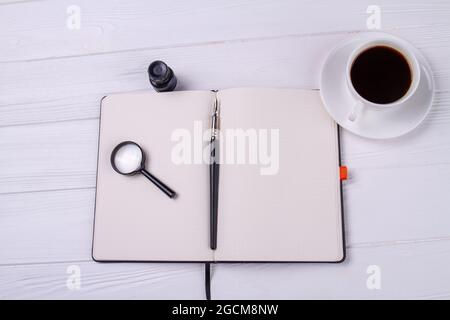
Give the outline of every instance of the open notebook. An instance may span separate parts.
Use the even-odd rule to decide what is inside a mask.
[[[338,128],[323,108],[318,91],[289,89],[245,89],[213,91],[185,91],[155,94],[150,92],[110,95],[102,99],[99,146],[96,203],[93,246],[93,258],[97,261],[201,261],[223,262],[230,261],[261,262],[338,262],[344,260],[344,247],[339,168],[339,145]],[[222,162],[220,168],[217,250],[211,250],[209,244],[210,221],[209,202],[209,164],[201,159],[199,150],[208,150],[209,136],[202,140],[202,133],[209,131],[215,99],[220,101],[221,133],[246,133],[245,139],[233,144],[228,142],[221,149]],[[119,142],[131,139],[140,144],[147,154],[147,169],[175,190],[179,196],[171,200],[142,176],[121,176],[113,170],[110,163],[110,153]],[[239,160],[237,148],[245,141],[249,153]],[[257,153],[250,154],[258,141]]]

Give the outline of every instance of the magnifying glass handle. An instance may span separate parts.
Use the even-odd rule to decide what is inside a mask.
[[[143,168],[140,172],[152,182],[162,191],[169,197],[171,198],[175,197],[176,193],[166,185],[153,175],[144,169]]]

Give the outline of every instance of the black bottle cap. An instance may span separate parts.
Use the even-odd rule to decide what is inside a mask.
[[[172,91],[175,89],[177,82],[176,78],[171,68],[166,64],[162,61],[156,60],[149,65],[148,72],[151,85],[153,86],[155,90],[160,92],[165,91]]]

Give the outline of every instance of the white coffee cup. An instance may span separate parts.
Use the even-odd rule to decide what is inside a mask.
[[[413,52],[415,52],[411,45],[406,42],[399,39],[388,39],[378,38],[380,39],[369,40],[361,44],[353,50],[348,59],[346,69],[346,80],[349,91],[354,100],[348,119],[353,122],[359,118],[365,108],[370,108],[382,111],[385,110],[395,108],[400,108],[417,90],[420,78],[420,68],[419,63]],[[351,78],[351,69],[356,58],[364,51],[377,46],[386,46],[391,48],[402,54],[408,63],[411,73],[411,83],[407,92],[399,99],[391,103],[384,104],[371,102],[360,95],[353,86]]]

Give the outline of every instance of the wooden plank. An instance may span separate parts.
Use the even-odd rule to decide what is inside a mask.
[[[432,165],[408,167],[390,167],[371,169],[350,167],[351,181],[346,182],[344,190],[344,202],[347,242],[350,247],[357,247],[363,245],[376,245],[380,242],[395,243],[412,241],[416,239],[429,240],[448,239],[450,235],[450,222],[447,190],[449,189],[450,165]]]
[[[374,247],[384,244],[414,243],[418,239],[422,241],[445,240],[450,238],[450,218],[447,199],[448,183],[450,179],[450,166],[432,166],[377,168],[350,168],[351,179],[344,184],[344,204],[347,245],[349,248]],[[94,187],[87,187],[87,189],[17,193],[0,195],[0,264],[12,264],[77,261],[90,261],[91,255],[92,226],[94,215]],[[54,182],[58,186],[63,182]]]
[[[91,261],[91,248],[93,228],[95,188],[86,189],[14,194],[0,195],[0,265],[19,264],[50,262]]]
[[[217,299],[391,299],[440,298],[449,296],[450,276],[450,250],[449,241],[438,241],[382,246],[371,248],[356,248],[348,250],[348,261],[341,264],[223,264],[213,265],[212,276],[212,298]],[[0,298],[29,299],[45,298],[72,299],[204,299],[204,291],[203,264],[163,264],[153,263],[129,264],[125,263],[103,264],[92,262],[73,263],[63,263],[11,266],[0,266],[0,282],[2,286]],[[69,290],[65,284],[69,275],[65,272],[70,265],[78,265],[81,272],[81,290]],[[366,285],[368,277],[367,268],[373,265],[379,266],[381,273],[381,290],[369,290]]]
[[[75,2],[81,11],[80,29],[71,30],[66,27],[68,17],[67,8],[75,3],[68,0],[63,1],[27,2],[15,5],[3,6],[0,12],[2,49],[0,62],[52,58],[64,56],[82,55],[116,51],[133,50],[140,48],[163,48],[173,46],[189,46],[195,44],[208,42],[213,43],[243,39],[266,38],[294,34],[308,35],[312,34],[367,30],[366,20],[370,16],[365,10],[374,3],[369,0],[355,2],[351,0],[341,1],[335,5],[326,2],[289,0],[283,1],[209,1],[205,0],[160,2],[113,2],[107,0],[91,1],[83,0]],[[390,1],[382,0],[376,2],[382,11],[381,27],[385,30],[389,30],[414,27],[428,27],[447,23],[450,12],[450,4],[444,0],[427,1],[415,0]]]
[[[328,52],[341,41],[353,36],[349,33],[300,37],[285,37],[274,39],[267,39],[154,50],[146,50],[31,62],[9,63],[2,65],[0,108],[0,126],[96,118],[99,113],[99,101],[104,95],[114,92],[125,92],[137,90],[152,90],[148,81],[146,69],[150,61],[161,58],[167,61],[174,69],[179,79],[179,90],[205,90],[244,86],[318,88],[321,66]],[[447,40],[450,30],[449,26],[439,26],[431,28],[415,28],[404,30],[396,30],[395,34],[410,40],[423,52],[430,62],[434,71],[437,88],[436,102],[431,115],[446,123],[450,120],[450,98],[448,88],[450,84],[450,66],[447,58],[450,53],[450,44]]]
[[[95,186],[98,132],[98,119],[74,122],[61,122],[50,124],[43,124],[28,126],[14,126],[0,129],[0,168],[0,193],[12,193],[59,189],[87,188]]]
[[[441,241],[368,248],[349,249],[347,261],[341,264],[308,264],[300,265],[290,264],[284,265],[262,264],[253,265],[249,264],[225,265],[214,266],[213,295],[214,299],[404,299],[431,298],[449,296],[450,276],[450,250],[449,241]],[[365,284],[368,278],[367,267],[377,265],[381,271],[381,290],[369,290]]]
[[[175,297],[179,299],[204,299],[204,277],[202,264],[171,264],[153,263],[149,264],[143,263],[128,264],[128,263],[103,264],[92,262],[74,262],[70,263],[60,263],[16,266],[0,266],[0,280],[1,286],[0,299],[169,299]],[[70,275],[75,273],[66,273],[71,266],[77,266],[81,273],[81,285],[79,290],[70,290],[67,284]]]
[[[243,86],[309,87],[317,85],[321,60],[338,40],[346,38],[346,34],[320,37],[295,39],[279,39],[263,41],[210,45],[157,50],[149,50],[55,60],[7,64],[2,66],[5,77],[0,78],[0,86],[5,89],[0,100],[0,126],[90,118],[99,116],[99,99],[110,92],[124,92],[138,90],[153,90],[148,82],[147,65],[154,59],[162,58],[173,67],[179,79],[179,90],[207,90]],[[297,69],[299,72],[285,74],[291,68]],[[303,50],[305,46],[312,49]],[[26,73],[17,70],[27,70]]]

